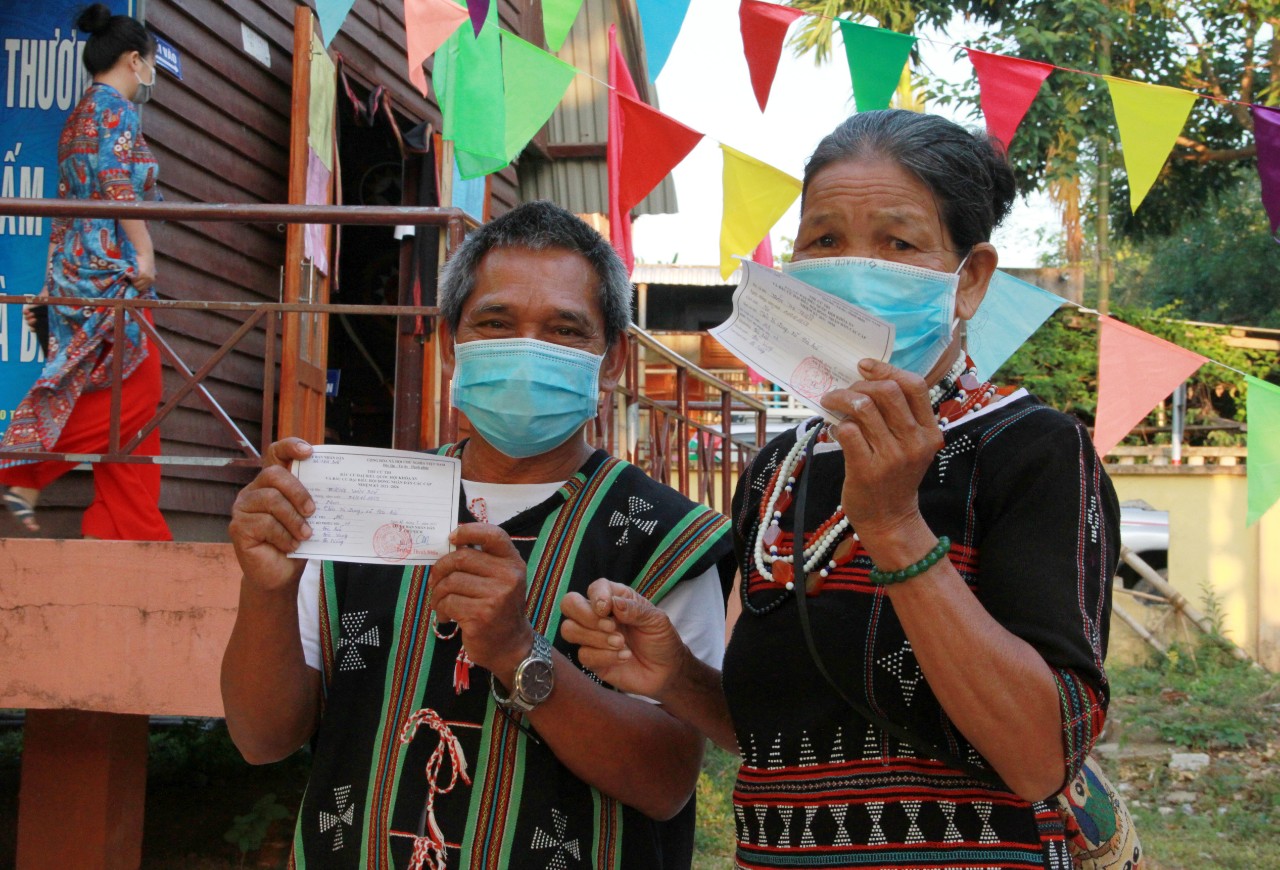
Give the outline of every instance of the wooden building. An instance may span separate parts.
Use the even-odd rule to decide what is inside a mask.
[[[295,10],[315,3],[275,0],[141,0],[138,11],[148,27],[174,47],[182,60],[182,80],[162,73],[155,97],[143,110],[143,129],[159,161],[161,190],[169,203],[282,203],[290,201],[290,161],[305,160],[290,143],[298,121],[293,89]],[[338,65],[337,128],[338,202],[350,205],[437,205],[437,143],[429,134],[442,126],[434,92],[425,99],[407,77],[402,0],[357,0],[327,52]],[[522,201],[548,197],[582,214],[607,214],[604,157],[607,126],[606,88],[580,75],[553,118],[513,166],[486,179],[482,219],[500,214]],[[241,302],[280,301],[286,277],[286,226],[220,223],[153,223],[162,298]],[[327,402],[331,441],[389,445],[398,322],[392,317],[339,315],[328,325],[328,367],[341,372],[337,397]],[[344,227],[330,302],[358,304],[412,303],[415,271],[434,281],[435,230],[401,241],[391,226]],[[160,503],[178,540],[224,540],[225,524],[235,493],[250,477],[244,469],[166,466]],[[559,56],[598,79],[607,78],[607,26],[617,22],[624,53],[643,94],[648,81],[634,0],[587,0]],[[213,370],[205,385],[253,444],[260,442],[265,336],[256,330]],[[156,318],[162,333],[193,370],[243,322],[245,314],[213,311],[165,311]],[[162,425],[163,451],[170,455],[236,455],[235,445],[190,395]],[[44,534],[75,538],[91,486],[87,473],[69,475],[41,496]],[[496,0],[502,28],[543,46],[541,7],[532,0]],[[674,209],[674,191],[668,178],[636,213],[664,212]],[[181,382],[178,375],[166,367],[166,396]],[[413,249],[426,253],[415,269]]]

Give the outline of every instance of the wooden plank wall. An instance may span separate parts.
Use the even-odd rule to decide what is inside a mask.
[[[183,81],[161,73],[155,99],[143,109],[143,128],[160,164],[160,185],[166,199],[172,202],[283,203],[286,199],[294,0],[148,0],[145,11],[147,25],[177,48],[183,64]],[[152,223],[158,254],[158,291],[165,298],[226,301],[276,301],[284,255],[284,227],[273,225]],[[405,130],[426,119],[439,128],[439,112],[433,100],[424,99],[407,78],[402,0],[358,0],[330,48],[343,56],[350,78],[367,89],[384,84]],[[224,539],[226,520],[236,492],[252,475],[245,471],[171,467],[165,469],[161,504],[178,539],[214,541]],[[215,369],[206,385],[255,445],[259,441],[264,335],[257,331]],[[238,326],[242,317],[224,312],[163,312],[157,320],[162,332],[193,371]],[[229,436],[192,396],[162,426],[165,454],[236,455]],[[76,536],[80,512],[90,499],[88,474],[76,474],[46,494],[45,531],[55,535]],[[499,0],[503,27],[541,43],[541,20],[532,0]],[[494,215],[519,203],[516,172],[512,168],[495,177],[492,189]],[[269,66],[245,51],[245,28],[268,44]],[[181,379],[166,368],[165,395],[173,394]]]

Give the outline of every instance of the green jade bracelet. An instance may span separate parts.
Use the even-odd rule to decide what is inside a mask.
[[[877,567],[873,567],[869,574],[870,582],[880,585],[890,585],[900,583],[917,576],[923,573],[944,558],[951,548],[951,540],[946,536],[941,536],[933,549],[920,560],[904,568],[894,571],[886,572]]]

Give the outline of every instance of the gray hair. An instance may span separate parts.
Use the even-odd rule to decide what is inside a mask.
[[[606,345],[610,347],[624,335],[631,322],[632,286],[625,266],[614,248],[595,230],[574,214],[548,201],[540,200],[521,205],[472,232],[446,264],[440,278],[438,301],[442,317],[456,334],[465,302],[475,287],[476,275],[483,257],[492,250],[503,248],[522,248],[535,251],[557,248],[580,254],[588,261],[598,277],[597,293],[604,319]]]
[[[972,132],[939,116],[893,109],[859,113],[848,118],[821,141],[807,162],[803,182],[801,208],[813,178],[828,165],[856,158],[889,158],[917,177],[934,194],[950,237],[964,255],[977,243],[989,241],[992,232],[1009,213],[1016,193],[1015,180],[1001,143],[983,134]]]

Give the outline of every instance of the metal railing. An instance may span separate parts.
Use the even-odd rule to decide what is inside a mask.
[[[135,322],[184,381],[128,444],[121,444],[120,426],[122,354],[113,354],[111,378],[111,422],[106,453],[80,454],[0,449],[0,457],[95,463],[138,463],[198,466],[258,466],[261,452],[273,441],[275,428],[275,350],[278,321],[284,314],[345,314],[435,318],[439,311],[433,306],[348,305],[307,303],[121,299],[71,297],[41,298],[31,295],[0,295],[0,303],[115,308],[114,341],[122,347],[126,318]],[[453,251],[475,220],[457,208],[254,204],[200,204],[0,198],[0,213],[18,216],[211,222],[436,226],[445,229],[447,249]],[[255,446],[203,384],[211,372],[260,322],[265,332],[260,447]],[[132,455],[138,444],[194,392],[230,439],[238,456],[163,455],[157,457]],[[181,309],[214,312],[245,312],[248,316],[199,368],[192,371],[139,310]],[[398,361],[421,368],[421,351],[415,358]]]
[[[766,442],[766,406],[672,351],[646,331],[633,325],[628,332],[628,358],[623,382],[615,390],[622,412],[609,408],[596,433],[611,450],[682,493],[727,514],[736,481]],[[644,393],[642,355],[662,360],[660,364],[674,368],[675,400],[656,400]],[[690,381],[700,382],[703,394],[717,399],[691,400]],[[734,418],[740,418],[747,433],[733,431]],[[622,427],[616,426],[616,416],[622,416]],[[620,428],[624,441],[620,445],[617,438]]]
[[[0,295],[0,303],[108,307],[117,309],[114,325],[117,346],[123,343],[126,317],[136,322],[182,380],[140,432],[123,445],[120,430],[121,354],[113,355],[111,425],[106,453],[90,454],[0,450],[0,457],[79,462],[149,463],[196,466],[258,466],[261,452],[274,440],[277,322],[286,314],[344,314],[406,317],[437,318],[439,309],[428,306],[78,298],[62,297],[43,299],[30,295]],[[633,326],[627,337],[629,356],[624,380],[594,425],[593,441],[639,466],[651,476],[712,507],[727,512],[734,483],[765,442],[766,406],[666,348],[649,334]],[[71,200],[0,199],[0,213],[19,216],[262,223],[425,225],[445,228],[448,252],[455,249],[474,222],[464,211],[450,208],[235,204],[127,203]],[[203,384],[217,365],[260,324],[265,333],[262,387],[261,431],[257,447]],[[187,398],[195,394],[229,437],[235,456],[134,456],[131,451]],[[248,314],[202,365],[192,370],[139,310],[177,309]],[[644,394],[640,351],[643,347],[675,369],[676,399],[659,402]],[[401,342],[396,365],[423,371],[422,345]],[[455,437],[457,420],[441,399],[442,440]],[[700,381],[705,394],[719,396],[717,401],[689,401],[689,381]],[[734,432],[734,417],[744,419],[748,433]],[[405,347],[416,348],[417,354],[406,357]]]

